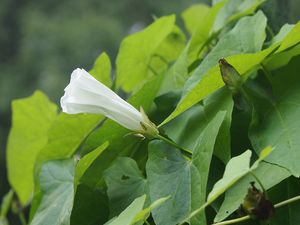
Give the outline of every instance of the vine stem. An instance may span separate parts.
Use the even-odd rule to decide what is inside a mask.
[[[18,214],[19,219],[22,225],[27,225],[25,217],[23,212],[21,210]]]
[[[265,192],[266,194],[266,191],[262,183],[258,177],[251,171],[248,173],[253,176],[260,186],[264,194]]]
[[[251,219],[249,215],[246,216],[234,219],[221,222],[212,224],[213,225],[224,225],[237,223]],[[300,200],[300,195],[294,197],[281,202],[274,205],[275,208],[279,208],[286,205]]]
[[[184,154],[184,155],[188,156],[189,160],[190,159],[192,155],[192,151],[181,146],[176,143],[170,139],[158,134],[158,135],[155,136],[156,138],[161,140],[181,150]]]

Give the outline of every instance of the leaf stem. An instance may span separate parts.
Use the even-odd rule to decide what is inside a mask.
[[[192,155],[192,151],[181,146],[176,143],[172,140],[168,138],[158,134],[157,136],[156,134],[156,138],[161,140],[181,150],[183,154],[187,156],[190,159]]]
[[[248,220],[249,218],[250,220],[250,216],[248,215],[246,216],[234,219],[221,222],[212,224],[213,225],[224,225],[237,223]],[[275,205],[274,207],[277,208],[279,208],[286,205],[300,200],[300,195],[296,196],[292,198],[286,200],[276,204]]]
[[[271,38],[272,39],[273,39],[275,35],[271,27],[267,24],[266,28],[268,33],[269,33],[269,34]]]

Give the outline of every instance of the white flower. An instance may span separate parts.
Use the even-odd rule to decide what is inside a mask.
[[[139,111],[121,98],[118,95],[96,79],[83,69],[77,68],[72,73],[70,82],[65,89],[65,93],[61,100],[61,105],[63,112],[70,114],[85,113],[102,114],[129,129],[138,133],[154,136],[159,133],[156,126],[150,121],[142,109]]]

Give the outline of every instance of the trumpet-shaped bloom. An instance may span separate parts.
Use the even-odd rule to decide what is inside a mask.
[[[77,68],[72,73],[70,82],[65,89],[65,93],[61,100],[61,105],[63,112],[70,114],[84,113],[101,114],[115,121],[130,130],[143,134],[148,134],[154,136],[158,133],[156,126],[151,122],[143,111],[144,110],[139,111],[121,98],[118,95],[96,79],[83,69]]]

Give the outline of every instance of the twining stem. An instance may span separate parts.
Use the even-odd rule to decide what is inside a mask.
[[[258,177],[251,171],[248,173],[253,176],[260,186],[264,194],[265,193],[266,193],[265,189],[262,183]]]
[[[21,210],[18,214],[19,219],[22,225],[27,225],[25,217],[23,212]]]
[[[251,219],[249,215],[246,216],[234,219],[221,222],[217,223],[212,224],[214,225],[224,225],[237,223]],[[286,200],[276,204],[275,205],[274,207],[277,208],[279,208],[286,205],[296,201],[299,201],[300,199],[300,195],[296,196],[292,198]]]
[[[176,143],[170,139],[158,134],[157,133],[156,138],[157,138],[177,148],[181,150],[184,154],[185,155],[189,158],[191,158],[192,155],[192,151],[189,150],[181,146],[180,146]]]

